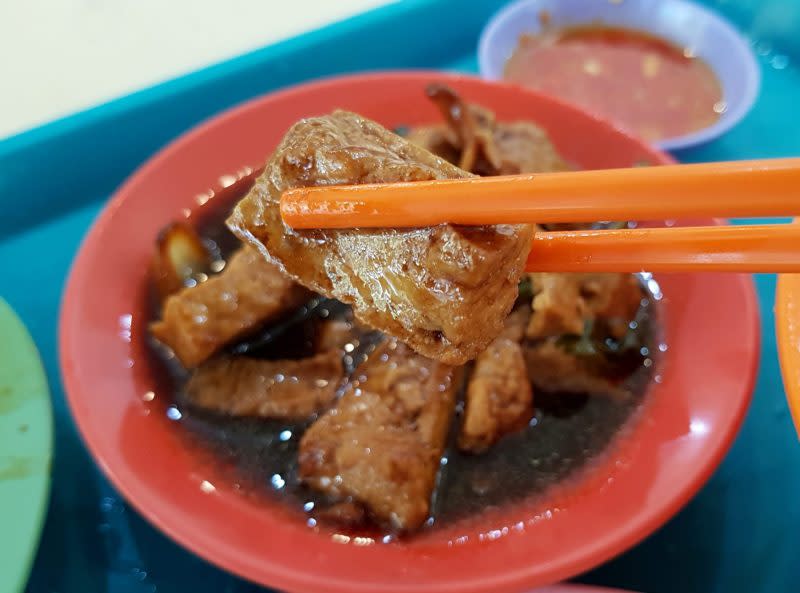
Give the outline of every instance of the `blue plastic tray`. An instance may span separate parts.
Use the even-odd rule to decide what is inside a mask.
[[[0,291],[27,324],[43,356],[54,399],[56,438],[53,491],[44,535],[28,589],[31,593],[152,592],[239,592],[259,589],[204,563],[157,532],[125,504],[97,470],[80,442],[65,404],[57,363],[56,340],[58,307],[67,270],[83,235],[112,190],[154,151],[197,122],[247,98],[306,79],[343,72],[396,68],[433,68],[475,72],[475,46],[482,25],[504,2],[497,0],[406,0],[388,7],[224,63],[0,142],[0,261],[6,261]],[[741,434],[727,458],[706,487],[677,517],[637,548],[578,580],[654,593],[708,593],[794,592],[800,589],[800,449],[788,415],[779,374],[773,328],[774,277],[762,276],[757,279],[763,322],[762,363],[753,404]],[[763,92],[753,112],[733,131],[717,142],[676,155],[689,161],[800,155],[800,73],[793,64],[800,63],[800,2],[792,0],[705,2],[724,13],[754,39],[763,67]]]

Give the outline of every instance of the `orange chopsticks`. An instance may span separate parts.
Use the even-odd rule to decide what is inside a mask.
[[[417,227],[448,223],[464,225],[591,222],[601,220],[657,220],[702,217],[755,217],[800,215],[800,158],[779,159],[570,172],[387,184],[298,188],[285,192],[281,200],[282,220],[294,228],[332,228]],[[766,226],[636,229],[536,233],[528,263],[529,271],[679,271],[701,270],[764,272],[800,272],[800,231],[796,227]]]
[[[658,220],[691,217],[748,217],[800,215],[800,158],[779,159],[601,170],[387,184],[298,188],[285,192],[281,201],[281,215],[287,224],[295,228],[417,227],[448,223],[466,225],[531,223],[588,222],[603,220]]]
[[[532,272],[674,272],[707,271],[763,273],[772,272],[800,273],[800,226],[796,225],[776,225],[685,227],[640,228],[633,229],[543,232],[535,234],[526,269]]]

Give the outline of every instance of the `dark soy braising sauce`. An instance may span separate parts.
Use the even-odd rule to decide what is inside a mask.
[[[646,337],[638,367],[629,380],[634,396],[625,402],[600,396],[549,394],[536,390],[534,396],[535,416],[524,430],[505,437],[483,455],[467,455],[456,450],[454,437],[460,423],[460,402],[432,501],[432,512],[427,529],[474,515],[487,508],[541,495],[552,486],[576,475],[606,450],[641,404],[651,375],[653,362],[650,353],[656,351],[652,318],[653,298],[645,297],[638,318]],[[297,458],[300,438],[311,421],[292,423],[281,421],[229,417],[184,405],[180,394],[188,374],[156,344],[152,343],[153,363],[160,368],[163,388],[174,394],[166,415],[184,427],[191,438],[205,446],[230,474],[230,479],[244,491],[278,497],[305,516],[311,527],[325,521],[317,514],[332,502],[301,484],[298,478]],[[299,358],[311,354],[315,324],[321,319],[350,319],[349,307],[317,296],[285,320],[240,343],[231,346],[228,351],[235,354],[273,359]],[[233,205],[252,185],[257,172],[240,180],[204,204],[189,219],[213,251],[224,259],[239,243],[224,225],[224,220]],[[350,372],[369,355],[380,335],[375,332],[360,336],[356,348],[343,359],[346,372]],[[160,314],[154,299],[152,318]]]

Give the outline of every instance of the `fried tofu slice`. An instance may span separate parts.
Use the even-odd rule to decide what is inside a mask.
[[[414,181],[469,177],[467,173],[371,121],[352,113],[337,111],[330,115],[302,120],[289,130],[248,195],[238,204],[228,220],[228,227],[241,239],[273,259],[288,275],[308,288],[352,306],[356,319],[403,341],[420,354],[455,366],[473,358],[499,334],[517,296],[517,289],[533,234],[532,225],[505,225],[474,227],[439,226],[405,230],[293,230],[283,223],[279,210],[280,195],[287,189],[323,185]]]
[[[493,112],[481,106],[465,102],[449,87],[439,84],[431,84],[426,91],[429,97],[434,101],[444,117],[446,124],[414,128],[409,132],[408,139],[466,170],[482,176],[561,171],[568,170],[568,166],[558,153],[544,130],[529,121],[498,122]]]
[[[309,297],[307,291],[282,273],[278,266],[266,260],[257,250],[245,247],[234,253],[222,271],[196,286],[184,288],[167,298],[163,307],[162,319],[151,324],[150,329],[153,336],[172,349],[185,368],[194,368],[227,345],[254,332],[267,323],[275,321],[299,305]]]
[[[389,339],[384,342],[356,372],[354,379],[335,406],[312,425],[301,438],[299,457],[299,472],[303,481],[313,488],[338,499],[352,499],[364,505],[374,519],[399,531],[411,531],[421,526],[428,516],[430,501],[454,408],[458,377],[456,369],[416,354],[397,340]]]
[[[523,336],[529,312],[525,306],[516,310],[509,316],[503,333],[477,358],[466,390],[464,416],[458,440],[459,450],[481,454],[505,435],[523,428],[531,418],[533,411],[533,394],[520,342]]]
[[[582,335],[587,322],[597,323],[612,338],[619,339],[627,332],[629,322],[634,319],[643,297],[641,286],[636,276],[629,274],[603,273],[577,274],[555,273],[530,274],[534,296],[532,303],[533,312],[526,333],[527,338],[536,339],[566,335]]]
[[[189,404],[197,407],[232,416],[243,416],[291,420],[304,420],[329,407],[334,400],[343,378],[343,369],[340,350],[331,350],[311,357],[295,360],[263,360],[241,356],[216,358],[204,364],[194,371],[185,388],[185,396]]]

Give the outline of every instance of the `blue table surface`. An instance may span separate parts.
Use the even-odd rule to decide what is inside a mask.
[[[80,441],[65,403],[56,358],[58,297],[81,238],[103,204],[101,199],[83,200],[75,190],[75,206],[38,225],[18,229],[0,238],[0,261],[9,262],[0,283],[0,291],[27,324],[43,356],[52,391],[56,426],[56,444],[52,495],[43,536],[28,587],[29,593],[136,593],[193,591],[226,592],[258,591],[262,589],[219,570],[174,544],[135,513],[101,475]],[[725,459],[703,490],[675,517],[639,546],[576,580],[652,593],[694,592],[701,593],[779,593],[800,591],[800,447],[791,423],[780,378],[773,327],[774,277],[767,275],[756,277],[763,325],[761,364],[752,405],[741,432]],[[800,121],[795,110],[800,98],[800,54],[792,50],[800,29],[800,2],[779,0],[730,2],[711,2],[751,36],[759,52],[763,75],[762,93],[754,110],[736,129],[714,143],[676,155],[684,161],[695,161],[800,155]],[[443,60],[441,66],[449,70],[476,71],[474,55]],[[400,63],[396,61],[367,67],[419,66],[418,62]],[[500,2],[483,2],[485,11],[493,10]]]

